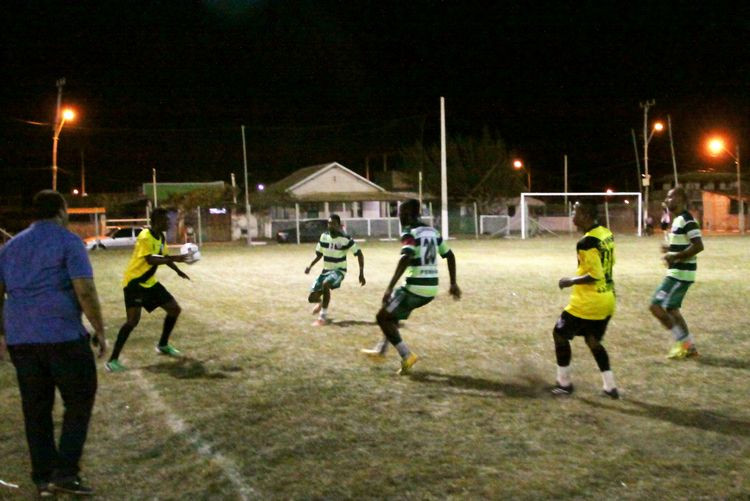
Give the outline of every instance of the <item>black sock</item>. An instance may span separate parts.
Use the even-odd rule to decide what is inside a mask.
[[[177,321],[178,316],[170,316],[166,316],[164,321],[162,334],[159,342],[159,346],[165,346],[168,344],[169,338],[174,327]]]
[[[113,349],[109,361],[118,359],[121,351],[125,344],[130,334],[134,329],[134,327],[126,323],[121,328],[119,332]]]
[[[601,372],[610,370],[610,364],[608,354],[606,350],[602,345],[599,345],[594,348],[591,348],[591,352],[594,357],[599,368]]]

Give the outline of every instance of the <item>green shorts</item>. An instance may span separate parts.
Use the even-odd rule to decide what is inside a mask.
[[[680,281],[672,277],[666,277],[654,293],[651,300],[651,304],[657,304],[666,309],[679,309],[687,291],[693,282]]]
[[[339,288],[345,277],[345,272],[336,269],[332,270],[326,270],[320,274],[311,287],[310,292],[319,292],[323,290],[323,284],[328,282],[331,290]]]
[[[399,320],[404,320],[408,318],[413,310],[425,305],[432,301],[435,297],[425,297],[414,294],[408,291],[404,287],[400,287],[393,292],[390,299],[384,308],[390,315]]]

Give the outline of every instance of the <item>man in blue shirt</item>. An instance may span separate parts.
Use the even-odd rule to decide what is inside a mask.
[[[85,495],[94,494],[90,488],[82,484],[79,475],[79,463],[87,433],[97,387],[96,367],[87,332],[81,321],[81,313],[85,314],[95,331],[94,337],[100,359],[106,351],[103,319],[89,259],[81,239],[67,229],[67,209],[63,197],[55,191],[43,190],[34,197],[33,204],[37,220],[0,249],[0,358],[4,359],[7,350],[16,369],[32,466],[32,478],[41,497],[58,492]],[[52,413],[56,388],[61,393],[65,408],[59,446],[55,442]]]

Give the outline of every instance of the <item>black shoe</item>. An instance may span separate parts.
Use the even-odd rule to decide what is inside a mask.
[[[556,396],[561,396],[570,395],[573,393],[574,389],[572,384],[565,386],[563,386],[558,383],[556,383],[554,387],[551,388],[551,393]]]
[[[603,395],[607,396],[613,399],[619,399],[620,397],[619,393],[617,389],[618,388],[613,388],[611,391],[603,390]]]
[[[79,476],[68,477],[50,482],[49,489],[52,493],[61,493],[72,494],[80,496],[93,496],[94,492],[93,489],[83,484]]]

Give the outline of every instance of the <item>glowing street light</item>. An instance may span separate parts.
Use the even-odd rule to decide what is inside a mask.
[[[54,131],[53,139],[52,162],[52,189],[56,191],[57,189],[57,156],[59,136],[65,122],[75,120],[75,113],[70,107],[63,110],[61,119]]]
[[[744,205],[742,197],[741,184],[741,172],[740,153],[739,142],[736,146],[736,153],[734,154],[726,148],[725,141],[721,138],[716,137],[710,139],[707,143],[707,147],[710,154],[715,157],[723,153],[727,154],[735,160],[737,179],[738,216],[739,230],[741,234],[745,232],[744,209]]]
[[[647,223],[648,217],[650,177],[648,166],[648,146],[655,132],[661,132],[664,128],[663,122],[655,122],[649,134],[647,134],[647,107],[644,113],[644,170],[643,187],[645,188],[644,207],[644,219]]]
[[[529,168],[525,166],[522,160],[518,159],[517,159],[513,161],[513,168],[516,170],[525,170],[527,174],[527,182],[528,190],[531,191],[531,176]]]

